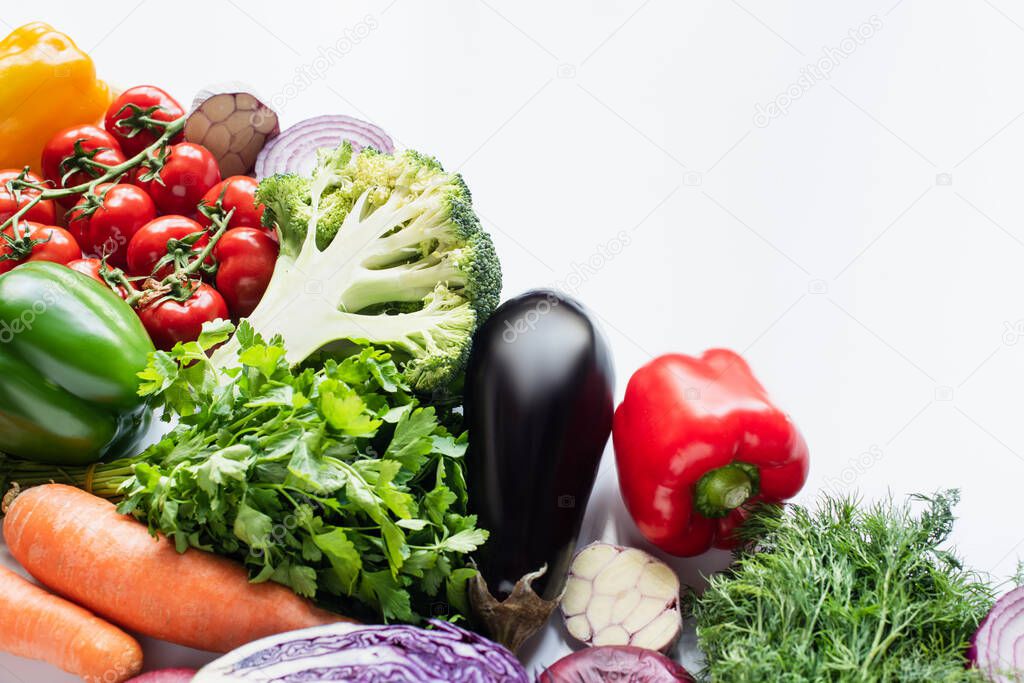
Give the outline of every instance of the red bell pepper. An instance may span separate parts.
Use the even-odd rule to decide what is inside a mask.
[[[613,433],[620,485],[625,504],[644,536],[662,550],[678,556],[695,556],[713,547],[728,548],[735,546],[733,530],[743,521],[750,504],[760,501],[781,502],[795,495],[803,486],[809,469],[807,444],[789,417],[773,403],[744,360],[733,351],[714,349],[697,358],[675,353],[659,357],[641,368],[630,378],[624,400],[615,413]]]

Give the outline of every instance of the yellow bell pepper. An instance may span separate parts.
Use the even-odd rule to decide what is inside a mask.
[[[73,125],[98,122],[111,102],[112,94],[107,84],[97,79],[93,61],[68,36],[40,21],[15,29],[0,42],[0,169],[12,168],[19,169],[27,165],[38,171],[42,149],[55,133]]]

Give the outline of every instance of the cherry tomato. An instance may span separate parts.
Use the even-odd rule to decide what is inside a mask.
[[[265,209],[263,204],[256,205],[255,194],[259,183],[256,179],[246,176],[231,176],[216,185],[207,192],[201,200],[212,206],[222,197],[222,205],[225,211],[234,210],[228,223],[228,229],[247,227],[261,229],[261,222]],[[209,226],[212,222],[203,215],[198,221],[205,226]]]
[[[50,261],[62,264],[66,264],[82,257],[81,249],[74,238],[67,230],[54,226],[50,226],[32,222],[19,222],[19,238],[26,237],[33,241],[38,241],[33,246],[31,252],[27,258],[17,259],[6,259],[0,260],[0,275],[27,261]],[[13,251],[6,239],[0,238],[0,256],[10,255]],[[14,236],[13,225],[4,230],[5,235]]]
[[[252,313],[265,291],[273,273],[278,254],[278,244],[261,229],[251,228],[237,228],[224,233],[214,248],[214,254],[219,264],[216,276],[216,287],[225,299],[234,318],[242,318]]]
[[[153,305],[145,306],[138,311],[139,317],[157,348],[163,350],[170,350],[178,342],[186,342],[198,339],[204,322],[228,318],[228,308],[222,296],[213,287],[201,282],[188,300],[181,302],[171,299],[165,299]]]
[[[142,166],[137,166],[130,171],[127,177],[127,182],[143,190],[152,197],[151,189],[154,181],[152,180],[141,180],[141,177],[148,172],[148,169]]]
[[[192,234],[205,231],[197,222],[187,217],[176,215],[168,215],[159,217],[142,226],[129,241],[126,256],[128,273],[133,276],[147,276],[153,274],[153,269],[158,261],[168,253],[168,241],[172,239],[180,240]],[[194,245],[194,250],[201,250],[210,240],[205,234]],[[156,277],[163,277],[173,272],[173,267],[169,265],[160,269]]]
[[[20,201],[16,201],[12,193],[8,191],[6,184],[20,175],[20,170],[11,170],[0,170],[0,224],[7,220],[20,208],[24,206],[32,199],[40,194],[38,191],[29,189],[20,190]],[[31,221],[53,226],[56,220],[56,212],[54,202],[50,200],[43,200],[37,203],[22,216],[22,220]],[[35,183],[43,183],[42,179],[34,173],[27,173],[26,180]]]
[[[95,258],[80,258],[65,264],[70,268],[91,278],[109,288],[109,283],[101,276],[102,260]],[[121,286],[117,286],[117,294],[123,299],[127,297],[128,292]]]
[[[178,215],[167,215],[158,217],[141,227],[129,241],[126,256],[128,274],[132,276],[146,276],[151,275],[162,277],[173,271],[170,266],[162,268],[159,273],[153,273],[154,265],[168,253],[168,241],[173,240],[180,240],[190,235],[205,231],[197,222],[190,218]],[[196,246],[205,245],[209,238],[205,236],[198,241]]]
[[[129,136],[132,129],[120,123],[125,119],[133,115],[132,104],[143,110],[156,106],[161,107],[146,115],[151,119],[170,122],[182,117],[185,113],[181,105],[165,91],[155,86],[142,85],[127,89],[111,104],[105,116],[104,127],[119,143],[121,148],[128,157],[134,156],[154,143],[164,130],[157,128],[147,128]],[[171,139],[171,144],[179,142],[183,139],[183,133],[179,133]]]
[[[69,230],[73,225],[81,237],[79,243],[87,255],[101,257],[106,256],[108,263],[119,268],[125,268],[127,264],[126,256],[128,243],[140,228],[157,217],[156,207],[148,194],[138,187],[127,184],[102,184],[96,188],[102,203],[91,213],[86,213],[88,202],[84,196],[68,213]]]
[[[148,190],[161,213],[189,215],[195,212],[199,202],[206,193],[222,179],[217,161],[205,147],[190,143],[180,143],[170,148],[168,157],[159,175],[164,184],[155,181],[150,184]]]
[[[74,154],[76,142],[87,152],[95,152],[91,159],[95,162],[109,166],[121,164],[126,160],[117,142],[109,133],[94,125],[81,125],[68,128],[56,134],[45,146],[42,154],[41,163],[44,177],[59,188],[78,186],[102,174],[102,169],[94,169],[90,172],[80,170],[72,174],[65,183],[62,178],[68,169],[62,169],[62,163]],[[65,207],[71,207],[77,200],[76,196],[68,196],[57,201]]]
[[[66,264],[71,269],[90,277],[98,282],[105,283],[100,273],[102,261],[96,258],[81,258],[71,261]]]

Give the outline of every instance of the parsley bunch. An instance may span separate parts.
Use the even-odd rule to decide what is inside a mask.
[[[965,569],[956,557],[942,547],[953,527],[952,505],[959,500],[956,490],[917,498],[928,506],[916,517],[909,506],[888,501],[864,507],[852,498],[825,496],[815,511],[794,505],[782,510],[766,507],[755,510],[741,532],[752,544],[727,572],[713,576],[705,593],[693,600],[699,642],[707,657],[707,671],[712,680],[738,683],[763,681],[802,682],[928,682],[981,681],[976,671],[965,670],[968,641],[992,604],[992,592],[982,576]]]
[[[279,340],[264,341],[243,321],[237,333],[240,367],[220,372],[209,362],[206,351],[230,335],[231,326],[208,327],[198,342],[178,346],[170,353],[156,352],[144,374],[142,392],[156,397],[180,422],[166,437],[132,460],[133,472],[120,487],[122,512],[133,514],[174,541],[180,551],[193,547],[237,558],[249,568],[255,582],[273,580],[349,614],[362,609],[385,620],[416,622],[428,616],[468,614],[464,585],[476,572],[467,566],[467,556],[487,539],[487,531],[476,528],[476,517],[466,514],[467,491],[462,467],[467,435],[454,436],[439,421],[433,407],[421,407],[387,353],[368,348],[339,362],[329,360],[319,369],[291,369]]]

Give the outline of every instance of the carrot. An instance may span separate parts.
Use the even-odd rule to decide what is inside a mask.
[[[58,667],[91,683],[120,683],[140,672],[143,662],[142,648],[134,638],[82,608],[48,592],[0,566],[0,650],[17,656],[41,660]]]
[[[118,513],[111,503],[71,486],[52,484],[30,488],[14,499],[2,526],[11,553],[41,583],[123,627],[159,639],[202,650],[226,652],[257,639],[287,631],[348,620],[318,608],[283,585],[270,582],[252,585],[244,568],[233,561],[192,548],[180,555],[166,538],[154,539],[138,520]]]

